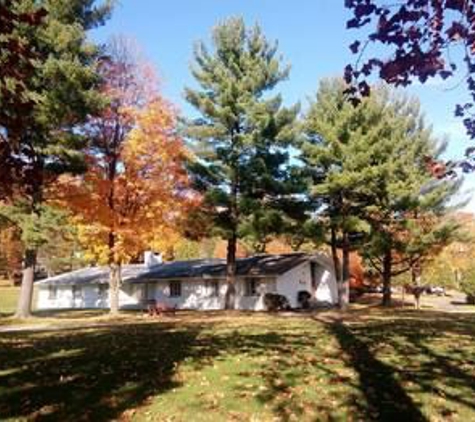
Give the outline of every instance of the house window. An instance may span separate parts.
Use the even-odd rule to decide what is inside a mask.
[[[106,300],[108,296],[108,290],[109,286],[106,284],[99,284],[98,287],[98,298],[101,300]]]
[[[140,298],[143,301],[147,301],[149,297],[149,285],[148,283],[144,283],[144,284],[136,288],[141,289],[139,290]]]
[[[219,297],[219,281],[217,280],[210,280],[212,281],[207,281],[207,288],[208,296],[213,297]]]
[[[181,295],[181,282],[179,281],[170,281],[169,285],[170,297],[180,297]]]
[[[82,290],[80,286],[77,286],[73,285],[72,288],[73,299],[81,299],[82,297]]]
[[[258,280],[255,278],[246,278],[245,281],[245,296],[257,296],[258,294],[257,290],[258,286]]]
[[[58,292],[57,286],[51,285],[50,285],[48,287],[48,299],[51,300],[56,300],[57,298],[57,290]]]

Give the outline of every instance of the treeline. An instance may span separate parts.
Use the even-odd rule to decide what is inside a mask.
[[[329,246],[340,288],[340,306],[346,308],[349,298],[349,252],[358,251],[383,280],[385,305],[391,301],[391,277],[408,271],[418,284],[425,262],[458,236],[458,224],[446,218],[453,196],[459,188],[460,180],[433,180],[426,161],[439,158],[444,146],[432,134],[415,100],[379,86],[356,106],[347,99],[345,82],[338,78],[324,80],[306,111],[299,104],[287,106],[276,88],[290,76],[290,66],[283,62],[276,43],[267,39],[258,25],[248,28],[240,17],[223,21],[213,29],[211,43],[197,43],[191,68],[196,84],[185,89],[185,99],[197,110],[198,118],[178,117],[174,106],[161,95],[153,67],[142,58],[134,44],[120,37],[103,46],[95,45],[86,36],[88,30],[104,23],[111,12],[110,4],[81,0],[54,2],[12,0],[0,4],[0,20],[7,15],[9,24],[1,27],[2,45],[0,84],[0,155],[2,162],[1,196],[2,258],[14,244],[23,253],[23,281],[17,316],[26,317],[30,312],[34,273],[39,259],[64,258],[46,265],[60,270],[77,259],[110,266],[111,312],[117,312],[121,265],[135,260],[145,248],[192,254],[201,239],[223,239],[226,243],[227,271],[226,308],[234,308],[236,259],[239,242],[261,253],[277,238],[294,249]],[[14,72],[6,63],[16,63]]]

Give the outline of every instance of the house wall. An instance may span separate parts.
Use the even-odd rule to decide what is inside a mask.
[[[211,295],[211,286],[207,284],[207,280],[197,279],[181,280],[182,295],[179,297],[170,297],[169,285],[169,281],[150,281],[147,287],[143,286],[142,289],[147,292],[147,299],[153,299],[171,306],[175,306],[180,309],[217,310],[224,308],[224,300],[226,289],[226,285],[225,280],[217,280],[219,284],[219,297]],[[266,292],[275,291],[275,281],[272,279],[263,279],[258,283],[256,296],[245,296],[245,279],[238,278],[236,281],[236,309],[249,310],[264,310],[263,296]]]
[[[170,297],[170,289],[168,280],[151,281],[147,283],[147,288],[144,283],[140,287],[144,293],[143,294],[145,297],[145,290],[147,293],[147,299],[154,299],[158,302],[166,304],[169,306],[175,306],[179,309],[192,309],[213,310],[222,309],[224,306],[225,285],[223,281],[219,281],[219,297],[212,296],[212,291],[211,286],[201,279],[186,279],[184,280],[175,280],[181,282],[181,296],[177,297]]]
[[[237,280],[236,289],[236,309],[247,310],[262,311],[266,310],[264,302],[264,295],[267,293],[276,293],[276,283],[275,278],[259,278],[257,284],[257,291],[255,296],[246,296],[246,278],[242,278]]]
[[[169,280],[151,281],[147,283],[124,283],[121,287],[119,297],[120,308],[127,309],[142,308],[145,299],[154,299],[169,306],[175,306],[180,309],[216,310],[224,308],[224,298],[226,290],[225,280],[219,280],[219,297],[212,296],[212,287],[205,279],[186,279],[181,281],[181,297],[170,297]],[[292,307],[298,307],[297,295],[300,290],[306,290],[312,293],[311,279],[311,264],[306,262],[275,278],[259,278],[256,295],[246,297],[246,278],[240,278],[236,279],[236,308],[244,310],[265,310],[263,298],[266,292],[274,292],[286,296]],[[72,285],[58,285],[57,296],[55,300],[49,299],[48,283],[38,285],[39,289],[36,309],[96,308],[109,308],[109,301],[107,295],[103,300],[99,296],[99,288],[97,284],[82,284],[81,289],[81,296],[74,301]],[[313,293],[317,302],[333,304],[337,302],[337,286],[331,268],[320,263],[317,267],[316,275],[317,281],[316,289]]]
[[[334,305],[338,303],[338,288],[333,269],[332,267],[323,266],[319,266],[317,272],[317,286],[314,295],[317,303],[328,304]]]
[[[322,303],[336,304],[338,299],[337,287],[334,275],[332,269],[322,262],[316,262],[316,289],[312,288],[311,266],[310,262],[306,262],[298,266],[277,277],[277,293],[285,296],[289,301],[291,307],[298,307],[297,296],[299,291],[304,290],[312,294],[317,303],[324,304]]]
[[[170,297],[169,281],[163,280],[132,284],[124,283],[121,287],[119,294],[119,301],[121,309],[136,309],[142,307],[146,299],[154,299],[171,307],[175,306],[179,309],[218,310],[224,308],[224,298],[226,290],[225,280],[218,280],[219,286],[219,297],[212,296],[212,285],[201,279],[191,279],[189,280],[181,280],[181,297]],[[48,283],[40,284],[37,302],[37,309],[42,310],[48,309],[101,308],[109,308],[109,298],[100,299],[99,294],[99,288],[97,284],[82,284],[81,289],[81,297],[73,299],[73,285],[58,285],[56,299],[50,299]],[[245,279],[236,279],[236,308],[246,310],[264,310],[263,296],[266,292],[275,291],[275,281],[268,279],[264,279],[258,284],[256,296],[245,296]]]
[[[304,290],[311,291],[311,281],[310,264],[307,262],[295,267],[281,275],[277,277],[277,293],[285,296],[288,300],[291,307],[298,307],[297,297],[298,291]]]
[[[74,298],[72,285],[57,285],[57,290],[56,299],[50,299],[49,289],[48,284],[43,284],[38,287],[37,305],[37,309],[41,310],[48,309],[100,308],[107,308],[109,303],[107,297],[105,300],[100,298],[98,294],[98,284],[85,284],[81,286],[79,297]]]

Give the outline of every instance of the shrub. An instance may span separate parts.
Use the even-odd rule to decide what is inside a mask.
[[[471,269],[464,274],[463,275],[460,285],[461,289],[467,296],[466,301],[467,299],[467,303],[471,304],[475,304],[475,269]]]
[[[311,295],[308,291],[302,290],[297,293],[297,301],[299,305],[302,309],[309,309],[310,307],[310,303]]]
[[[264,303],[266,307],[267,310],[273,312],[281,310],[286,310],[290,309],[290,305],[288,299],[284,296],[279,294],[273,293],[266,293],[264,296]]]

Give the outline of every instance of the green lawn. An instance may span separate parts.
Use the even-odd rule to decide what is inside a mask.
[[[0,285],[0,316],[3,316],[13,314],[16,308],[17,304],[19,291],[19,287],[15,287],[4,285]]]
[[[59,332],[0,333],[0,419],[92,420],[183,421],[281,421],[394,420],[475,421],[475,314],[374,310],[353,312],[341,322],[335,312],[319,314],[315,317],[286,317],[260,314],[228,313],[181,313],[158,321],[132,314],[107,326],[84,329],[74,328]]]

